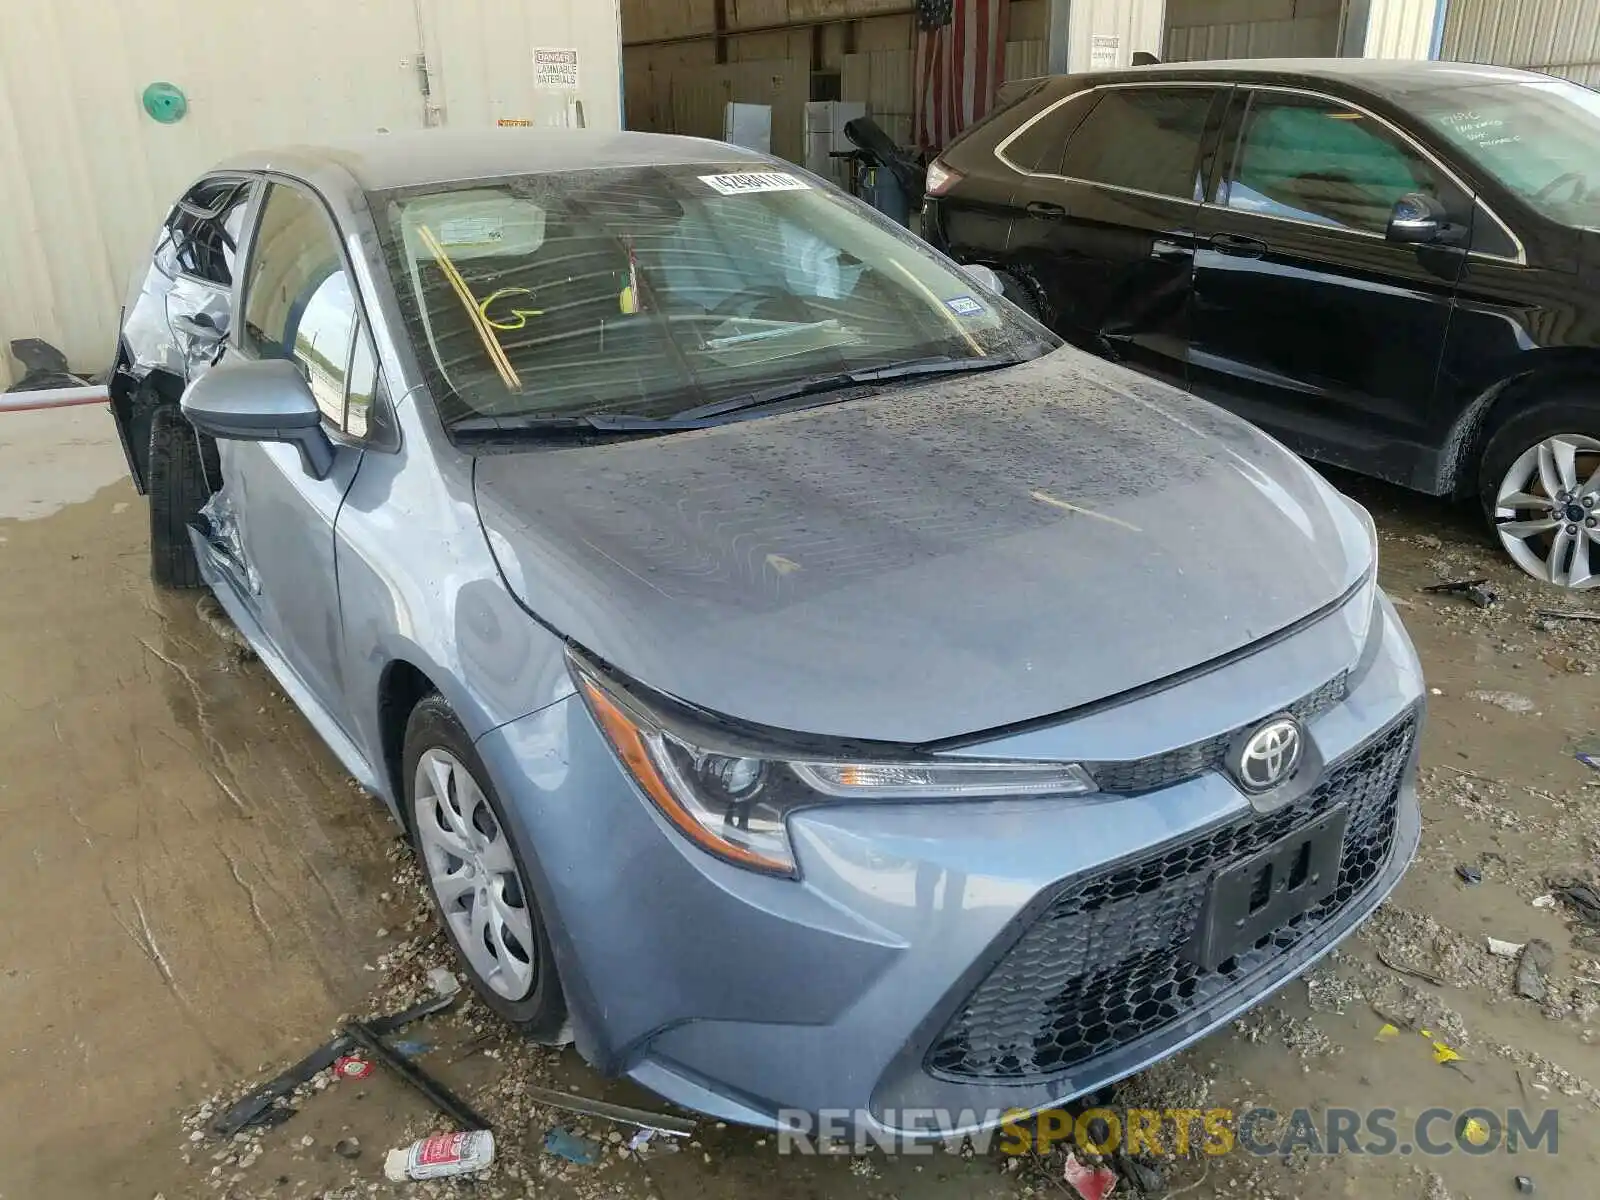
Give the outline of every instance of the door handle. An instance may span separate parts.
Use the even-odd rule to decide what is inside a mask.
[[[1267,252],[1267,244],[1259,239],[1227,233],[1219,233],[1209,238],[1209,246],[1218,252],[1226,255],[1249,258],[1260,258]]]
[[[1049,220],[1058,220],[1067,216],[1066,209],[1061,205],[1049,202],[1031,201],[1026,204],[1025,209],[1030,216],[1040,219]]]

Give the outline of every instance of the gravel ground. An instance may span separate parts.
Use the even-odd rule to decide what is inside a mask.
[[[452,967],[411,860],[384,817],[350,785],[259,667],[223,644],[193,604],[151,594],[143,579],[141,512],[125,483],[52,515],[0,524],[0,745],[16,766],[0,784],[0,809],[31,815],[0,838],[0,877],[16,889],[0,945],[0,1103],[26,1118],[0,1137],[0,1197],[272,1197],[658,1197],[662,1200],[1069,1196],[1062,1149],[1017,1158],[957,1145],[919,1156],[778,1156],[774,1137],[701,1119],[692,1138],[628,1147],[635,1131],[530,1101],[526,1084],[653,1109],[661,1102],[631,1086],[598,1078],[574,1053],[516,1039],[469,996],[396,1036],[420,1042],[418,1061],[494,1122],[500,1145],[494,1166],[473,1179],[394,1185],[381,1174],[385,1153],[444,1126],[426,1103],[380,1071],[359,1080],[325,1072],[288,1101],[297,1111],[274,1128],[219,1143],[208,1124],[241,1091],[302,1055],[342,1024],[341,1012],[382,1015],[432,994],[429,971]],[[1415,866],[1389,904],[1315,970],[1219,1033],[1113,1089],[1103,1100],[1133,1107],[1275,1109],[1277,1130],[1294,1109],[1391,1107],[1408,1121],[1430,1106],[1556,1109],[1561,1117],[1559,1155],[1235,1154],[1108,1164],[1122,1177],[1116,1193],[1322,1200],[1366,1194],[1483,1200],[1516,1193],[1515,1176],[1530,1176],[1542,1197],[1587,1197],[1598,1166],[1600,935],[1558,891],[1600,867],[1600,774],[1575,757],[1600,748],[1600,624],[1539,616],[1544,607],[1600,613],[1600,597],[1556,594],[1513,571],[1458,509],[1343,476],[1337,480],[1375,510],[1383,540],[1381,579],[1414,635],[1432,686],[1422,771],[1423,843]],[[77,880],[82,905],[69,929],[26,919],[40,873]],[[1491,953],[1489,939],[1551,945],[1542,999],[1515,995],[1517,960]],[[1488,610],[1425,585],[1486,577],[1500,601]],[[577,1165],[543,1149],[552,1128],[589,1140],[597,1161]]]

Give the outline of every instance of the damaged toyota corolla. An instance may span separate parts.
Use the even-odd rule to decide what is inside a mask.
[[[415,134],[245,157],[206,177],[175,207],[128,305],[112,396],[136,479],[149,494],[156,581],[205,584],[357,781],[386,802],[409,833],[450,937],[484,1002],[537,1039],[574,1041],[589,1062],[696,1110],[770,1127],[785,1113],[847,1112],[876,1136],[970,1129],[1094,1090],[1190,1043],[1299,974],[1368,915],[1398,881],[1419,840],[1414,776],[1423,687],[1410,641],[1379,587],[1371,519],[1274,441],[1209,404],[1071,349],[953,263],[809,174],[723,144],[645,134]]]

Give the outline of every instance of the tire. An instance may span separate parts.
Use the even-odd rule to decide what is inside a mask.
[[[1528,574],[1559,586],[1592,587],[1600,583],[1600,471],[1600,398],[1591,398],[1586,389],[1556,395],[1513,414],[1493,432],[1481,456],[1478,474],[1479,502],[1491,532],[1504,551]],[[1580,557],[1555,551],[1556,533],[1510,537],[1501,532],[1497,514],[1502,484],[1515,469],[1520,478],[1528,471],[1528,459],[1543,442],[1566,435],[1566,445],[1577,447],[1572,466],[1575,486],[1573,517],[1548,522],[1564,533],[1567,542],[1583,539],[1593,574],[1583,578]],[[1515,520],[1544,519],[1550,515],[1542,506],[1514,504],[1507,507]],[[1548,488],[1532,480],[1522,494],[1545,498]],[[1597,480],[1596,489],[1587,486],[1591,477]]]
[[[466,731],[441,696],[433,692],[418,702],[407,722],[402,759],[405,817],[434,908],[476,993],[490,1009],[534,1040],[555,1044],[570,1039],[565,1032],[566,1008],[545,925],[533,894],[524,858],[504,817],[504,809],[491,780]],[[466,772],[476,795],[453,773],[444,792],[456,798],[451,809],[489,849],[472,861],[450,853],[443,840],[452,834],[450,818],[442,807],[435,769],[445,759]],[[497,898],[486,910],[498,937],[485,928],[479,952],[469,952],[465,939],[471,937],[476,911],[492,887]],[[440,876],[456,877],[466,881],[449,904],[441,898]],[[518,974],[525,959],[531,979],[523,989]],[[491,975],[481,965],[491,961],[506,964]],[[510,869],[517,875],[514,889],[508,877]],[[521,933],[519,911],[527,917]],[[473,874],[480,866],[491,873]]]
[[[997,272],[1002,288],[1002,294],[1008,300],[1037,321],[1043,321],[1040,304],[1032,289],[1015,276],[1004,272]]]
[[[174,589],[194,589],[204,585],[187,529],[211,496],[198,437],[177,406],[165,403],[153,411],[150,417],[147,495],[150,525],[150,567],[152,580],[157,586]]]

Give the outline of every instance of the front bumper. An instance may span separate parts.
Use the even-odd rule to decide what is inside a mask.
[[[734,1121],[776,1127],[782,1111],[838,1115],[878,1136],[947,1136],[998,1124],[1004,1112],[1054,1106],[1146,1067],[1223,1024],[1303,971],[1364,919],[1400,880],[1420,836],[1414,772],[1423,680],[1394,610],[1380,598],[1371,641],[1343,702],[1307,724],[1326,767],[1324,785],[1268,817],[1258,816],[1227,777],[1215,771],[1142,795],[1064,800],[826,807],[796,813],[790,824],[801,880],[760,877],[709,857],[673,833],[628,782],[582,704],[571,698],[486,735],[478,747],[509,805],[550,931],[582,1052],[602,1071],[626,1075],[673,1101]],[[1087,726],[1117,725],[1121,753],[1171,750],[1195,732],[1245,724],[1285,707],[1352,663],[1338,615],[1288,641],[1156,696],[1006,744],[1009,753],[1068,756]],[[1203,979],[1179,955],[1211,871],[1344,802],[1351,806],[1341,890],[1297,925]]]

